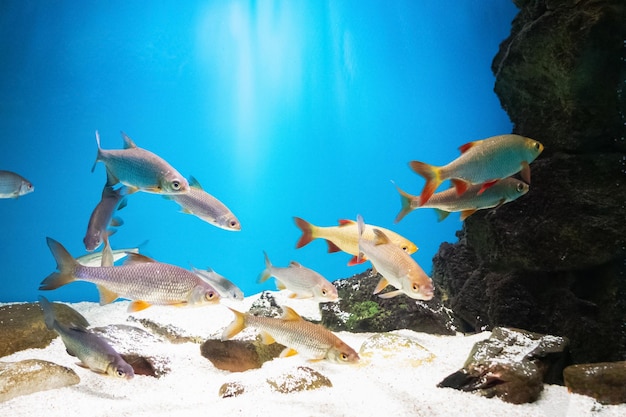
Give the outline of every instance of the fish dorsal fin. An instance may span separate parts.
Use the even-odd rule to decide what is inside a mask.
[[[155,260],[144,255],[138,253],[126,252],[128,258],[124,261],[123,265],[129,265],[145,263],[152,263],[156,262]]]
[[[303,319],[296,311],[291,308],[287,306],[283,306],[282,308],[283,310],[283,314],[281,318],[286,321],[296,321],[303,320]]]
[[[108,304],[114,301],[118,298],[118,294],[115,293],[102,286],[97,286],[100,296],[100,305],[103,305]]]
[[[136,144],[133,141],[133,140],[122,131],[121,133],[124,143],[124,149],[126,149],[137,148]]]
[[[302,268],[302,265],[299,263],[295,261],[291,261],[289,265],[292,267],[301,268]]]
[[[197,188],[195,189],[203,190],[202,186],[200,184],[197,179],[193,176],[190,176],[189,179],[189,183],[190,187]]]
[[[373,229],[376,238],[375,241],[375,245],[388,244],[392,242],[390,240],[385,233],[378,229]]]
[[[355,221],[347,219],[340,219],[338,222],[340,227],[353,225],[353,224],[357,223]]]
[[[459,147],[459,149],[462,154],[466,152],[477,144],[477,142],[469,142]]]

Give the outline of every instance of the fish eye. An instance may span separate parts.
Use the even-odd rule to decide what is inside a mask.
[[[117,372],[116,371],[118,377],[125,377],[126,374],[125,373],[122,369],[118,369]]]
[[[237,224],[237,222],[233,220],[231,220],[230,225],[231,227],[235,227]]]
[[[206,300],[211,301],[215,296],[214,292],[212,291],[208,291],[205,295]]]
[[[327,295],[327,291],[326,289],[322,289],[322,291],[321,291],[323,296],[326,296]]]
[[[539,142],[535,142],[534,145],[535,150],[539,151],[541,147],[541,146]]]
[[[403,251],[408,252],[408,247],[406,246],[404,246],[402,247]]]
[[[178,181],[176,180],[172,182],[172,188],[175,190],[179,190],[181,187],[181,183]]]
[[[414,291],[419,291],[419,285],[415,283],[413,283],[412,287]]]
[[[517,192],[522,192],[524,189],[524,185],[522,183],[518,183],[516,188]]]
[[[345,353],[341,353],[340,358],[342,359],[340,360],[347,361],[348,359],[348,355]]]

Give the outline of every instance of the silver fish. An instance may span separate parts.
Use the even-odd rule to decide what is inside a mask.
[[[90,282],[96,284],[100,293],[100,304],[106,304],[114,301],[120,297],[133,300],[129,306],[128,311],[133,312],[142,310],[152,305],[197,306],[217,303],[220,297],[217,291],[208,283],[193,273],[177,266],[158,262],[139,254],[129,253],[128,258],[124,265],[95,267],[83,266],[74,259],[60,243],[51,238],[47,238],[47,242],[56,261],[59,272],[54,272],[44,279],[38,289],[43,290],[52,290],[76,280]]]
[[[30,182],[18,174],[10,171],[0,170],[0,198],[16,198],[34,191],[34,187],[31,182]]]
[[[211,195],[204,191],[198,181],[192,175],[190,178],[190,188],[188,193],[180,194],[173,194],[164,197],[175,201],[181,206],[184,213],[191,214],[217,227],[231,231],[240,231],[241,227],[240,223],[236,216],[220,201]]]
[[[240,301],[244,299],[244,293],[233,283],[223,276],[219,274],[210,268],[203,270],[192,267],[192,271],[203,279],[211,284],[218,292],[222,298],[228,298]]]
[[[44,319],[47,328],[56,332],[61,338],[69,354],[80,359],[83,365],[95,372],[107,374],[118,378],[131,379],[134,375],[134,370],[103,338],[93,333],[86,329],[87,323],[72,323],[64,324],[59,322],[56,318],[51,303],[44,297],[40,295],[39,302],[44,314]]]
[[[111,230],[108,229],[109,224],[112,226],[119,226],[124,223],[120,218],[112,216],[116,210],[120,210],[126,206],[127,202],[125,195],[127,191],[126,186],[116,189],[108,184],[104,186],[102,193],[101,199],[94,209],[90,217],[86,233],[83,240],[86,250],[92,251],[98,248],[102,243],[104,234],[109,236],[115,233],[115,229]]]
[[[287,347],[281,354],[281,358],[299,353],[313,361],[326,359],[332,362],[343,364],[359,362],[359,354],[322,325],[312,323],[303,319],[291,308],[283,306],[284,315],[280,318],[276,318],[256,316],[231,309],[235,316],[235,320],[223,331],[222,340],[226,340],[233,337],[246,327],[254,327],[261,331],[264,344],[279,343]]]
[[[165,194],[187,193],[190,189],[187,180],[167,162],[157,155],[147,150],[138,147],[127,135],[122,132],[125,148],[120,150],[105,150],[100,147],[100,137],[96,131],[96,140],[98,147],[97,157],[92,168],[92,173],[98,161],[102,161],[106,165],[107,173],[116,183],[120,182],[129,188],[129,194],[139,190],[152,193]]]
[[[433,208],[437,213],[439,222],[443,220],[452,212],[461,212],[461,220],[463,221],[478,210],[499,207],[524,195],[528,192],[529,186],[523,181],[510,177],[498,181],[493,185],[479,193],[483,186],[482,184],[470,185],[465,193],[459,196],[456,190],[452,188],[442,192],[436,193],[424,204],[420,206],[420,196],[413,196],[396,187],[401,196],[401,202],[402,208],[395,220],[397,224],[404,216],[415,209],[424,208]]]
[[[100,266],[106,266],[102,264],[102,260],[105,253],[105,248],[101,252],[93,252],[77,257],[76,261],[82,265],[87,266],[95,267]],[[112,250],[113,262],[114,263],[128,256],[128,253],[139,253],[139,247],[133,248],[120,249]]]
[[[378,296],[382,298],[391,298],[401,294],[405,294],[414,299],[429,300],[433,298],[433,288],[432,281],[411,256],[395,245],[391,241],[381,230],[373,229],[377,239],[373,241],[360,238],[359,245],[360,250],[372,264],[374,269],[383,276],[373,292],[377,294],[390,284],[398,289]],[[361,237],[364,227],[363,218],[359,215],[357,221]]]
[[[266,252],[264,252],[266,269],[259,275],[258,281],[261,283],[274,276],[278,282],[277,283],[279,289],[287,289],[293,292],[293,297],[302,298],[313,298],[320,301],[334,301],[338,300],[338,295],[336,287],[319,273],[303,266],[297,262],[291,261],[288,267],[276,267],[272,265]]]

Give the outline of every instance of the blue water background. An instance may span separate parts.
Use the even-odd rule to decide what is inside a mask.
[[[413,256],[428,273],[432,269],[432,259],[442,241],[456,242],[455,232],[462,227],[457,214],[438,224],[432,210],[416,210],[395,226],[393,222],[401,203],[391,179],[408,192],[418,195],[425,182],[406,165],[412,158],[441,165],[458,156],[458,146],[469,141],[511,132],[511,124],[493,91],[494,77],[489,67],[501,41],[507,37],[517,8],[509,0],[407,1],[34,1],[2,0],[0,12],[0,168],[18,172],[33,182],[36,192],[16,200],[0,200],[0,302],[37,300],[39,282],[56,268],[45,240],[47,235],[61,242],[75,257],[84,254],[83,239],[91,212],[99,200],[106,172],[101,163],[90,173],[96,155],[95,130],[100,132],[103,148],[121,148],[121,129],[140,146],[159,154],[185,175],[194,175],[206,190],[227,205],[240,219],[243,231],[236,233],[219,229],[180,211],[177,204],[152,194],[135,193],[119,215],[126,222],[111,239],[114,248],[133,247],[148,240],[142,251],[155,259],[185,267],[211,267],[240,286],[247,296],[275,286],[272,281],[257,285],[257,275],[264,269],[263,249],[277,267],[295,260],[332,280],[349,277],[370,267],[369,263],[353,267],[345,266],[350,256],[343,253],[327,254],[325,242],[318,240],[299,250],[294,249],[300,234],[291,217],[299,216],[320,226],[335,225],[340,218],[354,219],[360,213],[366,222],[394,230],[415,242],[421,249]],[[97,301],[95,285],[80,282],[44,294],[53,301]]]

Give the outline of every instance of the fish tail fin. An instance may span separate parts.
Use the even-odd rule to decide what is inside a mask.
[[[60,287],[74,281],[75,280],[74,271],[77,263],[65,248],[57,241],[47,236],[47,243],[57,263],[57,268],[60,272],[55,272],[51,274],[42,281],[38,290],[52,290]]]
[[[296,244],[296,248],[300,248],[306,245],[311,242],[314,238],[313,233],[313,225],[303,219],[298,217],[294,217],[294,220],[298,228],[302,231],[302,235]]]
[[[44,316],[44,320],[46,327],[50,330],[54,330],[54,324],[56,320],[52,306],[52,305],[47,299],[47,298],[43,296],[39,296],[39,303],[43,311]]]
[[[418,161],[411,161],[409,164],[413,171],[425,178],[426,183],[420,197],[419,206],[423,206],[430,198],[441,183],[440,168],[435,166]]]
[[[271,277],[271,269],[272,265],[266,252],[264,250],[265,264],[265,270],[260,273],[257,281],[258,283],[262,283],[264,282]]]
[[[96,131],[95,134],[97,146],[97,153],[96,158],[92,167],[91,170],[92,174],[94,172],[96,165],[100,158],[101,149],[100,142],[100,137],[98,131]]]
[[[414,196],[405,192],[396,185],[397,190],[400,195],[401,205],[401,209],[394,221],[394,223],[398,223],[409,213],[413,210],[412,201],[419,199],[419,196]]]
[[[244,313],[242,313],[229,307],[229,309],[235,314],[235,319],[231,323],[224,331],[220,340],[224,341],[230,339],[236,335],[240,332],[245,328],[245,317]]]

